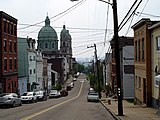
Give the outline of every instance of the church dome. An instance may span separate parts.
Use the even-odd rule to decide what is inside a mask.
[[[45,22],[45,26],[42,27],[38,34],[38,39],[44,39],[44,41],[46,37],[46,41],[49,37],[51,39],[57,39],[58,38],[57,35],[56,31],[50,26],[50,21],[48,17],[47,15]]]

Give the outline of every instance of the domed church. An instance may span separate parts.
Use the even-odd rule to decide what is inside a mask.
[[[45,51],[57,51],[58,49],[58,39],[56,31],[50,26],[50,20],[48,16],[47,16],[45,20],[45,26],[42,27],[38,34],[38,50]]]
[[[60,37],[60,49],[58,49],[58,39],[57,34],[53,27],[50,26],[50,20],[48,16],[47,16],[45,20],[45,26],[42,27],[38,34],[38,38],[37,42],[38,44],[37,49],[41,51],[43,56],[43,57],[47,58],[47,62],[52,64],[51,69],[54,71],[58,72],[59,76],[59,83],[62,83],[68,78],[69,74],[73,73],[73,68],[74,60],[72,57],[72,39],[70,34],[68,29],[67,31],[65,25],[63,25],[63,29],[61,30]],[[52,71],[51,76],[52,76],[51,80],[53,84],[51,85],[54,85],[55,81],[56,80],[52,77],[54,76]]]

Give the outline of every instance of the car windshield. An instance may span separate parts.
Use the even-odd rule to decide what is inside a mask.
[[[21,96],[32,96],[34,94],[32,93],[25,93]]]
[[[41,91],[35,93],[38,95],[43,95],[43,92]]]
[[[59,91],[55,90],[51,90],[51,93],[57,93]]]
[[[8,93],[2,93],[1,95],[0,93],[0,97],[2,97],[10,94]]]

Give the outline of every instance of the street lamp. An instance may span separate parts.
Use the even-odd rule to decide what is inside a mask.
[[[123,111],[122,98],[122,90],[121,83],[120,68],[120,61],[119,48],[119,44],[118,37],[119,39],[118,32],[118,23],[117,8],[117,0],[113,0],[113,3],[108,2],[103,0],[98,0],[100,1],[111,5],[113,10],[113,14],[114,26],[114,38],[113,36],[114,43],[115,55],[116,67],[116,71],[117,87],[118,103],[118,115],[121,116],[123,115]],[[73,1],[79,1],[77,0],[70,0]]]

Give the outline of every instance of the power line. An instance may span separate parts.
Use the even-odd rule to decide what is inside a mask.
[[[134,10],[130,15],[126,21],[125,21],[123,25],[119,27],[118,31],[119,31],[125,26],[128,21],[132,16],[133,14],[134,16],[135,12],[138,8],[142,1],[143,0],[140,0],[140,1]]]
[[[71,9],[77,6],[80,6],[78,5],[85,1],[87,0],[81,0],[81,1],[72,6],[66,10],[50,18],[50,20],[65,13],[69,11]],[[43,21],[35,23],[36,24],[29,25],[25,27],[19,28],[20,29],[25,29],[36,25],[40,24],[44,22],[44,19]]]
[[[135,0],[135,1],[125,16],[119,25],[120,28],[121,26],[125,20],[129,15],[132,10],[138,1],[139,0]]]

